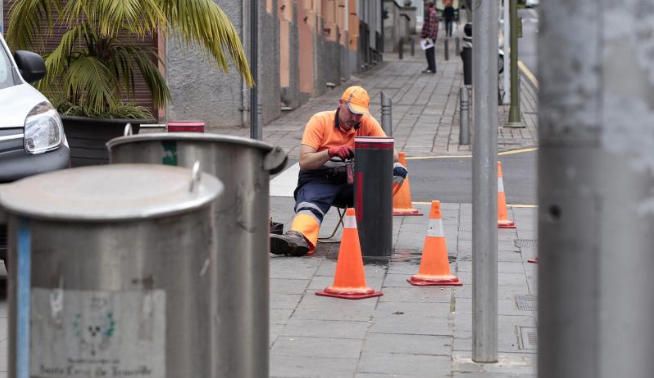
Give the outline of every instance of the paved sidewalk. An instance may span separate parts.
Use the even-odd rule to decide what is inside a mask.
[[[320,244],[315,256],[301,258],[271,256],[271,377],[490,377],[535,376],[536,356],[536,266],[526,261],[535,256],[536,222],[536,209],[512,209],[510,215],[518,225],[517,230],[499,230],[498,364],[476,364],[471,361],[472,341],[472,208],[470,204],[442,204],[443,220],[452,272],[465,283],[458,288],[412,286],[405,280],[417,272],[428,221],[427,217],[394,217],[394,256],[388,265],[365,265],[368,286],[384,292],[382,297],[355,301],[318,297],[315,292],[332,284],[339,244]],[[273,197],[272,213],[276,220],[290,224],[292,202],[291,198]],[[325,235],[335,224],[334,215],[329,214],[322,230]],[[428,213],[428,205],[417,205],[424,213]]]
[[[441,206],[452,272],[465,283],[460,287],[413,287],[405,280],[417,272],[429,217],[393,217],[394,254],[388,264],[365,266],[368,285],[385,293],[382,297],[354,301],[319,297],[314,292],[332,284],[339,244],[320,243],[315,256],[299,258],[271,256],[271,377],[507,377],[536,375],[536,265],[526,262],[536,254],[536,208],[509,208],[509,215],[518,225],[517,230],[498,230],[498,275],[499,279],[498,326],[498,362],[491,364],[472,363],[472,206],[468,203],[446,203]],[[461,63],[457,57],[445,63],[439,55],[438,75],[423,75],[424,58],[421,54],[399,61],[387,55],[384,65],[362,75],[354,82],[361,83],[371,93],[373,114],[379,115],[379,94],[382,90],[393,98],[393,118],[396,147],[410,156],[470,155],[470,146],[458,146],[458,92],[462,82]],[[292,159],[297,159],[301,134],[305,123],[313,112],[334,108],[344,86],[341,86],[264,127],[264,141],[285,147]],[[505,129],[501,127],[509,109],[505,106],[499,107],[498,151],[537,145],[535,96],[533,89],[523,84],[522,109],[527,125],[526,129]],[[293,199],[274,195],[271,199],[271,212],[274,219],[288,227],[292,217]],[[335,212],[329,212],[320,233],[327,236],[336,224]],[[415,205],[428,215],[428,205]]]

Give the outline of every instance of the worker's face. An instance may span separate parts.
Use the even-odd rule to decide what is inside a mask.
[[[348,131],[359,124],[363,116],[362,114],[357,114],[350,111],[347,103],[341,100],[341,109],[339,112],[339,125],[344,131]]]

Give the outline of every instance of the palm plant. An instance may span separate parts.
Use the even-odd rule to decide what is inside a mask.
[[[151,92],[154,106],[160,107],[170,100],[170,93],[165,80],[158,67],[159,59],[154,50],[129,43],[128,35],[144,38],[155,33],[177,32],[186,43],[196,43],[203,47],[215,61],[218,67],[228,71],[229,57],[248,85],[253,83],[246,58],[237,31],[219,6],[211,0],[14,0],[10,9],[6,40],[15,49],[35,49],[37,33],[45,24],[50,32],[59,24],[67,27],[57,47],[45,57],[47,75],[38,86],[52,98],[55,105],[66,114],[106,118],[117,117],[145,118],[144,109],[129,105],[129,97],[134,94],[136,79],[141,76]]]

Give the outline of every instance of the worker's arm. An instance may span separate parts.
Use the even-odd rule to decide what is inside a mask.
[[[329,147],[327,150],[318,151],[314,148],[310,146],[301,144],[300,157],[299,165],[301,169],[306,170],[318,169],[326,163],[331,157],[337,157],[344,161],[353,157],[354,153],[351,147],[346,145]]]
[[[301,147],[300,154],[299,165],[302,170],[311,170],[319,168],[327,162],[330,158],[328,150],[317,152],[316,149],[310,146],[302,144]]]

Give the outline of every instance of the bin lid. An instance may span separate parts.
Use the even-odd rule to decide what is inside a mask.
[[[232,136],[228,135],[186,132],[176,132],[172,133],[151,133],[125,136],[116,138],[109,140],[106,144],[111,156],[115,149],[122,145],[127,145],[137,143],[149,143],[165,141],[185,142],[194,145],[197,143],[211,143],[241,146],[261,151],[264,155],[263,168],[271,174],[279,173],[286,165],[288,158],[287,154],[281,147],[268,144],[254,139]]]
[[[68,169],[32,176],[2,187],[0,191],[0,206],[4,207],[8,212],[32,218],[93,221],[144,219],[186,212],[203,206],[222,194],[223,184],[214,176],[187,168],[147,164],[116,164]]]
[[[273,146],[264,142],[253,139],[227,135],[203,133],[179,132],[177,133],[154,133],[138,134],[114,138],[107,142],[107,146],[109,150],[120,145],[138,142],[159,141],[167,141],[212,142],[236,144],[260,149],[266,152],[273,150]]]

